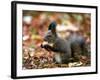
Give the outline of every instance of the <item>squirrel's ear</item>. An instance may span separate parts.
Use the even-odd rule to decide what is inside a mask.
[[[54,21],[50,23],[48,30],[51,30],[56,29],[56,25],[57,25],[55,21]]]
[[[57,25],[55,21],[54,21],[50,23],[48,30],[50,30],[54,33],[56,33],[56,25]]]

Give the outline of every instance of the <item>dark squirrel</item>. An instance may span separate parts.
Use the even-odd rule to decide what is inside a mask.
[[[45,41],[51,44],[52,42],[53,46],[48,45],[50,44],[44,44],[46,45],[41,44],[41,47],[44,48],[49,51],[49,50],[55,52],[55,57],[54,55],[55,61],[55,62],[60,63],[64,63],[62,64],[69,63],[71,61],[79,61],[80,55],[85,55],[86,51],[87,51],[85,47],[86,45],[85,46],[85,41],[84,37],[81,36],[76,33],[71,33],[71,34],[67,39],[63,39],[58,36],[56,32],[56,24],[57,26],[56,22],[51,22],[51,24],[49,26],[48,31],[45,36],[44,38],[44,42]]]

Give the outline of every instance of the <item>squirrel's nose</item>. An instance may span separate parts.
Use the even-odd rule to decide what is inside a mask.
[[[44,48],[43,44],[41,44],[40,47],[43,48]]]

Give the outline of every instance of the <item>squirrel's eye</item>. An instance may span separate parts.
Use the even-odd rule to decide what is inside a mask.
[[[53,37],[50,35],[46,36],[49,37]]]

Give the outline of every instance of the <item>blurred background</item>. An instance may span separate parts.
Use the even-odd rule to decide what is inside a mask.
[[[86,41],[88,45],[87,48],[88,46],[88,51],[90,52],[91,35],[90,31],[91,33],[91,14],[85,13],[71,13],[67,12],[69,13],[59,12],[49,12],[39,11],[23,10],[23,34],[22,32],[23,38],[23,59],[22,57],[23,61],[23,69],[39,69],[46,68],[63,67],[67,67],[69,66],[64,64],[62,65],[56,65],[54,61],[53,60],[54,53],[53,52],[49,52],[41,48],[40,46],[43,41],[43,38],[48,29],[49,24],[53,21],[56,21],[57,25],[57,34],[60,36],[58,37],[65,38],[67,36],[68,36],[67,30],[68,32],[68,30],[77,31],[81,32],[81,34],[84,38],[85,36]]]

